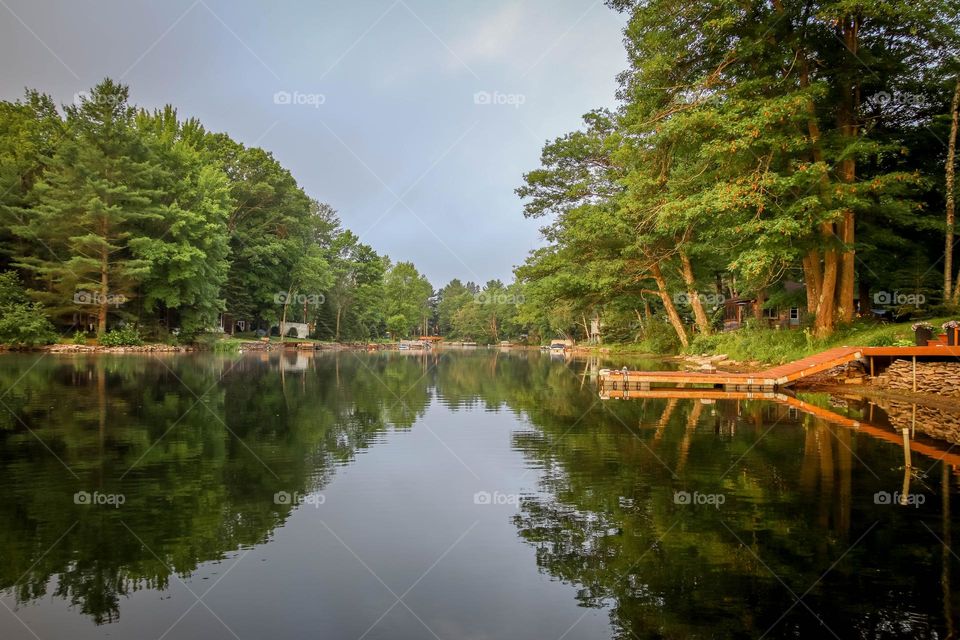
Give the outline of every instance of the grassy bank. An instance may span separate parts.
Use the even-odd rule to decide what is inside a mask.
[[[763,363],[778,364],[798,359],[836,346],[906,346],[914,344],[914,334],[910,323],[898,324],[883,324],[866,321],[859,321],[848,326],[840,328],[830,338],[816,339],[809,330],[778,330],[745,328],[735,331],[696,336],[689,347],[681,352],[688,354],[724,354],[732,359],[740,361],[758,361]],[[664,354],[678,351],[661,349],[653,350],[648,343],[606,345],[613,353],[649,353],[653,351]],[[928,321],[936,327],[935,334],[940,334],[940,325],[952,318],[936,318]]]

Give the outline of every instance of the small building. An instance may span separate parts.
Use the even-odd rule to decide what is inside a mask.
[[[749,320],[759,318],[768,328],[793,329],[800,329],[804,311],[798,306],[762,308],[758,308],[759,303],[757,299],[736,297],[724,300],[724,324],[723,329],[727,331],[739,329]]]
[[[289,322],[281,322],[279,326],[279,332],[281,337],[295,337],[299,339],[303,339],[308,338],[311,332],[311,328],[309,324],[305,323]]]

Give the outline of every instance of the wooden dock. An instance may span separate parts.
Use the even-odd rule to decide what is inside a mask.
[[[599,373],[601,397],[631,397],[623,392],[637,391],[650,391],[655,386],[677,388],[722,389],[728,391],[771,391],[786,387],[803,378],[867,357],[873,371],[873,358],[945,358],[960,357],[960,346],[932,345],[912,347],[838,347],[789,363],[750,373],[703,371],[635,371],[602,369]]]

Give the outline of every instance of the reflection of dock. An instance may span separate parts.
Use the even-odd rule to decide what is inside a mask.
[[[675,399],[704,400],[764,400],[787,406],[834,424],[863,432],[870,436],[898,445],[908,442],[909,449],[932,459],[956,466],[960,466],[960,453],[951,453],[954,447],[948,443],[920,442],[908,437],[909,429],[905,429],[906,434],[850,418],[825,408],[807,402],[788,394],[771,391],[729,391],[706,389],[677,389],[662,388],[647,390],[629,390],[601,391],[600,398],[604,400],[615,399]]]
[[[801,379],[864,358],[869,360],[872,374],[874,359],[912,358],[915,363],[918,358],[931,358],[960,357],[960,347],[939,345],[918,347],[837,347],[799,360],[752,373],[691,371],[636,371],[604,369],[600,371],[601,394],[610,393],[612,398],[618,391],[648,391],[655,385],[663,385],[675,388],[690,385],[700,385],[707,388],[722,389],[729,391],[748,390],[770,391],[788,386]]]

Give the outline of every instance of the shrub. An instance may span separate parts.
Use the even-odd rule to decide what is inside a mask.
[[[58,334],[46,316],[43,307],[38,303],[29,301],[16,272],[8,271],[0,274],[0,343],[16,346],[33,346],[57,342]]]
[[[87,341],[86,333],[78,329],[74,334],[72,340],[73,343],[79,345],[85,345]]]
[[[112,330],[99,336],[99,344],[102,346],[112,347],[125,346],[139,346],[144,343],[137,328],[130,325],[126,325],[120,328]]]
[[[680,345],[679,340],[672,325],[664,319],[658,318],[654,318],[651,322],[647,323],[646,330],[641,344],[645,352],[656,354],[670,354],[677,353]]]

